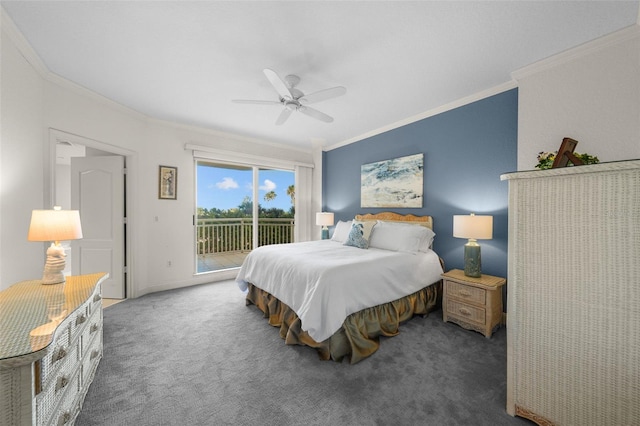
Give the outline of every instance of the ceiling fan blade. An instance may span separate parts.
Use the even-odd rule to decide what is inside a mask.
[[[306,115],[324,122],[329,123],[333,122],[334,120],[333,118],[324,113],[312,108],[304,106],[299,106],[298,111]]]
[[[339,86],[335,87],[318,91],[308,95],[306,95],[298,100],[302,101],[307,104],[310,104],[326,100],[346,94],[346,87]]]
[[[293,110],[286,108],[284,108],[277,119],[275,123],[277,125],[281,125],[285,123],[291,114],[292,114]]]
[[[266,105],[270,105],[274,104],[279,105],[282,103],[278,101],[258,100],[233,100],[231,101],[235,103],[246,104],[255,104]]]
[[[293,95],[287,86],[284,82],[278,75],[275,71],[270,69],[266,68],[263,71],[265,75],[277,92],[282,99],[288,100],[293,99]]]

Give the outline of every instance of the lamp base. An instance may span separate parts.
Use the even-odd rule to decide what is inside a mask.
[[[481,254],[480,245],[474,240],[470,239],[468,243],[464,247],[464,274],[469,277],[480,278],[481,276]]]
[[[45,271],[42,278],[42,284],[45,285],[50,285],[64,283],[66,282],[66,278],[62,272],[52,273],[48,273]]]
[[[44,269],[42,281],[42,284],[57,284],[66,282],[63,272],[65,268],[65,257],[64,248],[54,243],[47,249],[47,258]]]
[[[329,239],[329,232],[328,227],[324,226],[322,229],[322,240]]]

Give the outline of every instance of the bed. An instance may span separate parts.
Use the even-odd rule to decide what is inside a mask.
[[[352,221],[338,222],[330,240],[261,246],[248,254],[235,280],[242,291],[247,291],[246,304],[258,306],[271,325],[278,327],[286,344],[306,345],[316,349],[321,359],[341,362],[345,358],[354,364],[373,354],[379,347],[380,336],[392,337],[398,334],[400,325],[416,315],[426,315],[440,307],[442,296],[441,274],[443,269],[441,260],[432,249],[433,223],[431,216],[400,215],[395,213],[386,212],[377,214],[357,215]]]

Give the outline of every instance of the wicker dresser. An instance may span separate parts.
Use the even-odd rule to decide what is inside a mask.
[[[507,324],[507,413],[528,418],[540,424],[575,425],[640,425],[640,160],[634,160],[547,170],[506,174],[500,178],[509,182],[509,216]]]
[[[66,284],[42,285],[40,280],[26,281],[14,285],[0,293],[0,425],[52,425],[73,424],[78,413],[102,355],[102,322],[101,283],[109,274],[100,273],[68,277]]]

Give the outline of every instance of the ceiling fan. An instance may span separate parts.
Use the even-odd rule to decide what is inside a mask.
[[[339,96],[346,94],[346,87],[339,86],[322,90],[306,95],[296,87],[300,80],[299,76],[293,75],[287,75],[284,79],[280,78],[276,72],[266,67],[263,72],[276,91],[279,97],[279,101],[255,100],[233,100],[233,102],[245,104],[278,105],[285,106],[274,124],[281,125],[286,122],[290,115],[295,111],[300,112],[308,116],[327,123],[333,122],[333,118],[326,114],[313,108],[308,107],[307,105],[330,99]]]

